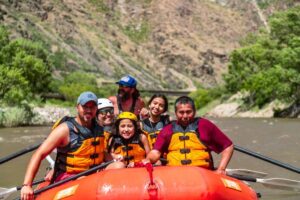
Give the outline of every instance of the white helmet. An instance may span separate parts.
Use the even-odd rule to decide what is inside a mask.
[[[100,109],[104,108],[109,107],[113,108],[114,107],[112,102],[108,99],[104,98],[99,98],[98,101],[98,109]]]

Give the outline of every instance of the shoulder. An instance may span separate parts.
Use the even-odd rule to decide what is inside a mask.
[[[137,102],[138,104],[143,105],[145,104],[143,99],[140,97],[138,97]]]
[[[199,117],[198,120],[198,125],[200,126],[215,127],[216,125],[211,121],[205,118]]]
[[[139,137],[141,141],[143,141],[147,140],[147,139],[146,135],[141,133],[140,135],[139,133]]]

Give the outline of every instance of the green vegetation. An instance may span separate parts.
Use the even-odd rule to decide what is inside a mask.
[[[65,77],[64,81],[62,82],[60,86],[57,86],[58,90],[61,94],[63,94],[67,101],[74,102],[76,102],[77,99],[80,94],[85,91],[90,91],[94,92],[97,96],[102,97],[106,97],[111,95],[116,92],[115,88],[111,86],[108,86],[104,88],[99,88],[97,85],[96,78],[94,74],[87,73],[82,71],[77,71],[72,73],[71,73]]]
[[[4,27],[0,27],[0,98],[2,102],[8,105],[19,105],[21,101],[25,100],[29,101],[35,98],[35,96],[40,94],[49,90],[48,86],[52,79],[51,74],[51,67],[50,63],[48,59],[47,52],[43,48],[41,44],[27,40],[23,39],[18,39],[10,41],[8,32]]]
[[[103,0],[89,0],[90,3],[95,6],[97,10],[104,13],[108,13],[110,10],[108,6]]]
[[[143,42],[147,40],[149,36],[150,32],[150,27],[148,23],[144,21],[139,24],[138,25],[134,24],[127,25],[123,30],[124,33],[133,41],[137,43]]]
[[[251,107],[254,106],[259,106],[260,108],[266,104],[277,99],[278,100],[286,102],[299,102],[300,98],[300,43],[300,7],[296,7],[284,12],[280,12],[271,17],[270,22],[271,30],[271,34],[261,33],[255,36],[253,35],[249,36],[245,42],[243,47],[234,51],[230,56],[229,71],[224,77],[226,83],[225,86],[228,93],[235,93],[239,91],[244,91],[249,92],[249,96],[245,99],[245,103]]]
[[[197,91],[191,93],[189,96],[194,99],[196,108],[199,109],[205,106],[214,100],[220,97],[223,93],[223,89],[219,88],[205,89],[201,87],[202,88],[197,89]]]

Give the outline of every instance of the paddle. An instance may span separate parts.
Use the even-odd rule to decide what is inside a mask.
[[[271,188],[293,191],[300,192],[300,181],[293,180],[280,178],[276,178],[262,179],[252,177],[248,176],[249,177],[245,176],[233,175],[231,177],[241,180],[246,181],[261,183],[265,186]]]
[[[15,186],[17,187],[8,188],[4,188],[0,187],[0,200],[4,200],[12,193],[16,191],[21,190],[22,186]],[[31,184],[33,185],[36,185],[41,183],[45,181],[44,179],[40,179],[40,180],[35,181]]]
[[[251,170],[245,169],[244,169],[226,169],[226,175],[231,176],[237,175],[240,176],[250,176],[258,178],[262,178],[268,175],[267,174],[267,173]]]
[[[106,162],[92,168],[83,172],[77,174],[73,176],[62,180],[54,183],[50,185],[40,189],[36,191],[34,191],[34,195],[37,195],[45,191],[53,188],[63,184],[72,180],[74,180],[82,176],[85,176],[90,174],[100,169],[102,169],[109,165],[110,164],[114,162],[114,160],[113,160]]]
[[[300,169],[296,167],[290,165],[273,159],[257,153],[252,151],[236,145],[234,145],[234,149],[238,151],[254,157],[268,162],[281,167],[297,173],[299,174],[300,173]]]
[[[14,153],[10,155],[0,159],[0,164],[2,164],[10,160],[20,156],[27,153],[32,151],[38,148],[41,144],[40,142],[39,144],[33,145],[35,146],[26,147],[26,148]]]

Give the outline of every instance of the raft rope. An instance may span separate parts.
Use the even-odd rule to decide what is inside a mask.
[[[149,178],[150,180],[147,188],[149,195],[150,199],[157,199],[158,197],[158,187],[155,183],[153,179],[153,167],[151,163],[146,163],[146,164],[139,162],[135,162],[134,165],[134,167],[146,167],[146,171],[147,170],[149,174]]]

